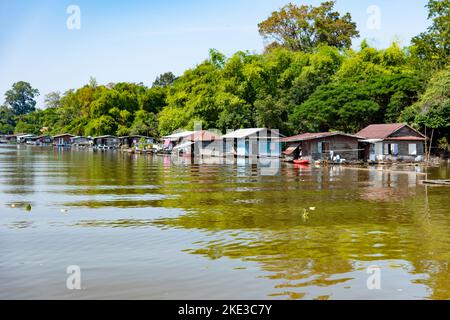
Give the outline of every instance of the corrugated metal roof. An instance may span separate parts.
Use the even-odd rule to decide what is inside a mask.
[[[293,154],[297,148],[301,145],[301,142],[297,142],[299,143],[295,143],[286,149],[283,153],[283,154],[288,155],[288,156]]]
[[[268,129],[262,128],[250,128],[246,129],[239,129],[233,132],[227,134],[223,136],[223,138],[228,139],[237,139],[244,138],[249,136],[254,135],[259,132]]]
[[[102,136],[95,137],[92,139],[101,139],[112,138],[117,139],[117,138],[116,136],[108,135],[104,135]]]
[[[400,137],[389,137],[384,140],[404,141],[422,141],[426,140],[425,138],[416,136],[402,136]]]
[[[174,134],[162,137],[164,138],[162,139],[175,139],[184,138],[196,132],[194,131],[184,131],[182,132],[174,133]]]
[[[395,132],[407,125],[408,124],[402,123],[396,123],[394,124],[376,124],[370,125],[358,132],[357,135],[369,139],[384,139]]]
[[[53,138],[64,137],[62,136],[76,137],[74,135],[66,133],[62,134],[60,134],[53,136]]]
[[[340,135],[357,139],[362,139],[362,137],[348,134],[340,132],[323,132],[319,133],[305,133],[298,135],[290,137],[283,138],[281,142],[294,142],[301,141],[312,140],[329,137]]]
[[[186,142],[185,142],[179,145],[174,147],[173,150],[183,149],[188,147],[192,145],[193,143],[194,145],[194,142],[188,141]]]
[[[275,133],[274,130],[269,129],[265,128],[249,128],[245,129],[239,129],[233,132],[231,132],[223,136],[222,137],[222,138],[227,139],[239,139],[254,136],[258,133],[264,133],[264,136],[259,135],[260,140],[261,139],[274,139],[284,135],[282,135],[279,133]]]
[[[193,133],[186,137],[185,138],[186,140],[195,141],[209,141],[220,140],[221,138],[221,136],[220,135],[210,131],[206,130],[201,130],[203,131],[197,131]]]

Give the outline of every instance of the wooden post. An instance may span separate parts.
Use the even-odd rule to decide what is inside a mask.
[[[425,125],[425,138],[426,136],[425,143],[425,161],[428,166],[428,149],[427,134],[427,128]]]
[[[433,127],[431,136],[430,141],[430,145],[428,151],[428,160],[430,159],[431,155],[431,150],[433,139],[434,133],[434,129]]]

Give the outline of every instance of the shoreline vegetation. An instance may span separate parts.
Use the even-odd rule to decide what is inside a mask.
[[[431,154],[448,157],[450,150],[450,0],[430,0],[427,6],[431,23],[429,29],[413,38],[411,46],[403,47],[396,43],[385,49],[374,48],[365,39],[357,50],[351,48],[352,40],[360,35],[349,13],[342,14],[334,10],[334,1],[325,2],[316,7],[288,4],[259,24],[258,29],[268,45],[263,53],[238,52],[228,58],[212,48],[207,59],[177,78],[171,71],[160,75],[149,88],[142,83],[119,82],[101,85],[92,77],[86,86],[62,93],[56,91],[45,95],[45,105],[36,109],[36,99],[40,92],[25,81],[17,82],[5,95],[4,105],[0,107],[0,135],[24,132],[39,135],[52,135],[68,133],[78,136],[117,136],[140,135],[158,138],[170,134],[179,129],[192,130],[199,121],[205,130],[216,129],[223,133],[229,130],[260,127],[279,130],[285,136],[306,132],[329,132],[338,131],[355,133],[370,124],[405,122],[430,138]]]

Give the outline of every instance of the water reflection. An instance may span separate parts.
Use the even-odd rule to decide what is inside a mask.
[[[261,162],[246,159],[218,164],[221,160],[202,159],[200,164],[184,158],[138,156],[112,152],[102,152],[0,147],[0,201],[4,211],[0,225],[10,237],[1,252],[19,259],[22,242],[14,243],[19,231],[33,230],[28,241],[40,240],[44,233],[76,251],[71,241],[85,241],[89,243],[103,243],[103,252],[87,261],[95,264],[96,259],[111,255],[108,268],[112,270],[135,267],[136,261],[151,259],[134,277],[145,279],[147,269],[157,266],[169,268],[168,275],[189,274],[195,283],[203,283],[205,274],[198,265],[188,263],[190,257],[203,257],[195,263],[211,261],[221,263],[208,271],[216,279],[230,282],[237,280],[246,284],[241,295],[247,290],[250,297],[258,297],[290,299],[377,298],[417,298],[450,299],[450,241],[449,188],[425,188],[420,182],[426,177],[422,168],[362,168],[298,166],[273,161]],[[367,266],[376,264],[382,267],[385,290],[379,294],[368,291],[365,286]],[[205,286],[198,291],[210,297],[220,291],[230,298],[235,298],[236,293],[221,281],[216,288]],[[177,286],[168,279],[159,286],[142,287],[136,296],[154,293]],[[128,249],[117,250],[114,240],[101,240],[104,230],[114,230]],[[446,178],[450,176],[449,165],[429,170],[429,177]],[[30,203],[34,209],[28,215],[19,208]],[[142,255],[134,261],[127,258],[137,252]],[[127,277],[121,288],[126,296]],[[70,209],[65,215],[60,212],[60,207]],[[158,244],[160,249],[154,252],[151,247]],[[7,262],[0,258],[0,265]]]

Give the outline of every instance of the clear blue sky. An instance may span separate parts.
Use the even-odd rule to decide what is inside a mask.
[[[29,82],[42,93],[37,106],[42,107],[43,96],[50,91],[62,91],[79,87],[88,82],[90,76],[95,77],[99,83],[126,81],[139,82],[150,85],[158,74],[171,70],[177,75],[203,61],[208,55],[208,49],[214,48],[228,55],[240,50],[262,52],[263,42],[257,30],[257,24],[274,11],[286,4],[289,0],[153,0],[99,0],[95,1],[79,0],[64,1],[58,0],[0,0],[0,104],[5,92],[14,82],[22,80]],[[383,48],[389,45],[392,40],[399,40],[402,45],[409,45],[411,37],[425,30],[429,23],[427,19],[426,0],[338,0],[337,9],[341,12],[350,12],[357,23],[362,38],[353,43],[357,46],[363,38],[368,38],[376,47]],[[68,30],[65,23],[69,16],[65,11],[70,4],[78,5],[81,10],[81,30]],[[381,30],[370,30],[367,26],[368,15],[367,10],[370,5],[377,5],[381,10]],[[297,4],[321,4],[318,0],[300,1],[292,0]]]

